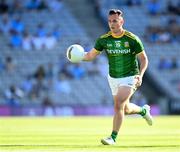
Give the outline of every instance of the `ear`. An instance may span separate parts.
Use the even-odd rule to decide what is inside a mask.
[[[123,26],[124,22],[124,19],[122,18],[121,23]]]
[[[119,16],[119,21],[120,19],[121,24],[124,24],[124,18],[121,16]]]

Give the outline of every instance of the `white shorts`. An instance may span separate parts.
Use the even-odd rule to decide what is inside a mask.
[[[110,77],[108,74],[108,79],[109,85],[111,89],[112,93],[112,95],[116,95],[118,91],[118,88],[121,86],[126,86],[130,87],[134,89],[134,92],[137,88],[136,87],[137,80],[138,81],[135,77],[136,77],[136,75],[132,76],[130,76],[122,78],[116,78]]]

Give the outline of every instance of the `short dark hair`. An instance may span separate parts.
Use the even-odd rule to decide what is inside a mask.
[[[110,9],[109,11],[109,15],[119,14],[118,15],[118,16],[122,16],[123,14],[124,13],[120,10],[118,9]]]

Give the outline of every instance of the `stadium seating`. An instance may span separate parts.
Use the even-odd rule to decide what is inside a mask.
[[[50,62],[58,66],[59,58],[60,56],[64,58],[66,55],[66,48],[70,45],[74,43],[80,43],[83,45],[88,42],[92,43],[90,39],[83,28],[73,15],[70,12],[68,7],[65,4],[60,12],[51,12],[46,10],[38,11],[24,11],[21,13],[22,19],[28,32],[34,34],[39,23],[44,23],[45,27],[50,31],[53,29],[54,25],[59,25],[62,32],[62,35],[59,42],[57,44],[52,50],[42,49],[44,50],[36,50],[26,51],[20,48],[13,49],[8,45],[9,41],[9,37],[4,36],[0,35],[0,58],[4,61],[5,57],[9,55],[12,56],[16,66],[15,72],[8,74],[6,72],[2,71],[0,75],[1,84],[0,87],[1,96],[0,97],[0,104],[5,104],[3,92],[7,89],[13,84],[19,87],[24,79],[25,80],[26,76],[35,72],[39,65],[43,65],[45,66]],[[172,72],[167,71],[163,71],[159,72],[158,67],[159,59],[163,56],[173,57],[180,53],[178,44],[150,44],[147,42],[145,42],[144,36],[146,29],[146,27],[150,24],[151,20],[148,15],[146,7],[147,1],[143,1],[141,6],[129,7],[125,5],[120,6],[123,12],[126,21],[125,28],[140,36],[144,43],[150,62],[149,66],[149,70],[151,74],[162,87],[166,90],[167,94],[175,98],[180,98],[180,94],[177,89],[177,84],[170,83],[175,79],[179,79],[180,70],[178,69]],[[38,104],[42,104],[42,99],[47,95],[53,100],[53,104],[62,105],[80,105],[84,106],[89,105],[100,105],[104,104],[111,105],[113,104],[111,95],[110,91],[107,86],[108,86],[106,78],[98,75],[89,77],[87,76],[79,80],[75,80],[73,79],[69,80],[71,87],[73,91],[69,95],[55,92],[49,88],[48,92],[44,92],[42,96],[38,97]],[[102,0],[101,3],[102,6],[101,9],[102,16],[105,17],[110,6],[106,4],[107,0]],[[30,100],[27,96],[22,99],[22,104],[31,104]],[[110,7],[119,7],[119,3],[112,3]],[[162,11],[166,6],[166,1],[162,1]],[[167,19],[163,17],[163,22]],[[122,3],[126,1],[122,1]]]
[[[0,40],[1,46],[1,50],[0,55],[2,59],[9,55],[13,57],[13,59],[16,64],[16,71],[10,75],[3,71],[0,75],[1,83],[0,89],[1,91],[1,97],[0,101],[4,104],[5,103],[4,98],[4,91],[10,87],[13,84],[17,86],[20,86],[25,77],[30,74],[34,73],[38,66],[42,65],[46,66],[50,62],[58,66],[59,58],[60,56],[65,58],[66,54],[66,48],[71,44],[80,42],[83,45],[90,41],[88,37],[85,32],[81,26],[69,11],[65,4],[62,11],[61,9],[61,13],[53,12],[48,12],[47,10],[43,10],[38,12],[34,11],[25,11],[21,14],[22,20],[25,24],[27,30],[28,28],[28,32],[32,34],[36,32],[37,25],[42,22],[48,30],[51,31],[55,25],[59,25],[62,32],[62,36],[60,40],[53,50],[45,50],[47,49],[39,50],[34,50],[26,51],[21,48],[17,48],[13,49],[8,46],[8,37],[4,36],[0,36],[1,42]],[[62,105],[96,105],[101,104],[101,102],[104,98],[104,93],[102,90],[107,84],[105,79],[98,76],[94,77],[86,77],[82,80],[70,80],[70,84],[73,91],[68,95],[62,93],[58,93],[50,90],[47,95],[44,91],[44,94],[38,98],[39,102],[36,104],[40,104],[45,95],[49,96],[53,102],[53,104]],[[27,104],[32,103],[28,97],[23,97],[25,98],[21,99],[23,104]],[[112,100],[109,92],[106,91],[107,98],[108,104],[112,104]],[[95,87],[100,78],[103,83],[98,85],[99,88]]]

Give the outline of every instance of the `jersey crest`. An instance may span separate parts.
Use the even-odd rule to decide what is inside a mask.
[[[127,41],[123,43],[125,44],[124,45],[126,48],[129,47],[129,42]]]

